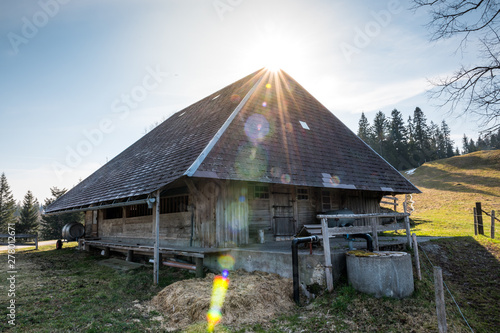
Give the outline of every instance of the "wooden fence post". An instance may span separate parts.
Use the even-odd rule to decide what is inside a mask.
[[[405,216],[404,220],[405,222],[406,233],[407,239],[407,243],[409,248],[412,248],[411,235],[410,227],[409,216]],[[406,200],[403,204],[404,209],[404,213],[407,213],[407,205]]]
[[[491,212],[491,238],[494,239],[495,239],[495,212],[493,209]]]
[[[417,276],[420,281],[422,280],[421,273],[419,257],[418,245],[416,235],[414,232],[412,235],[414,252],[415,258],[415,263],[417,272]]]
[[[474,232],[476,236],[478,235],[477,220],[476,212],[476,208],[474,206],[473,210],[474,226]]]
[[[480,235],[484,235],[484,229],[483,224],[482,211],[481,202],[476,202],[476,211],[478,228],[478,232]]]
[[[333,276],[331,259],[329,238],[328,223],[326,217],[321,219],[322,228],[323,246],[324,250],[325,262],[325,271],[327,287],[328,291],[332,293],[333,287]]]
[[[371,218],[370,220],[372,229],[373,245],[375,251],[378,251],[379,249],[379,245],[377,228],[378,224],[378,218]]]
[[[445,305],[443,284],[442,271],[441,267],[434,266],[433,270],[434,276],[435,294],[436,306],[438,325],[438,333],[446,333],[447,331],[446,312]]]

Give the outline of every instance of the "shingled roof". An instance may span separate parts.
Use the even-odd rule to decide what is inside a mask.
[[[319,187],[353,189],[394,193],[416,193],[420,191],[361,140],[328,110],[285,72],[272,72],[262,69],[208,96],[196,103],[176,113],[69,191],[46,209],[47,213],[66,210],[147,195],[185,176],[262,182]]]

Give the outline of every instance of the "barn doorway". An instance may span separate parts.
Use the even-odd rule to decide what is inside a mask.
[[[273,216],[274,232],[275,236],[292,236],[296,233],[294,211],[294,202],[291,190],[287,191],[279,191],[273,192]]]

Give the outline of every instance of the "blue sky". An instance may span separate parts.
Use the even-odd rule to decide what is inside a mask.
[[[140,138],[150,126],[211,93],[265,66],[279,65],[355,132],[361,111],[372,121],[376,111],[381,110],[388,116],[395,107],[407,118],[418,105],[433,122],[448,121],[457,146],[461,147],[460,139],[464,133],[476,139],[479,127],[473,118],[456,118],[437,108],[438,101],[428,100],[425,91],[431,87],[427,80],[452,73],[462,63],[467,65],[475,54],[457,54],[458,39],[432,43],[428,41],[429,33],[424,26],[428,19],[424,11],[412,12],[408,1],[248,0],[87,0],[5,0],[0,3],[0,170],[5,173],[17,201],[30,189],[41,202],[50,195],[49,187],[70,188]]]

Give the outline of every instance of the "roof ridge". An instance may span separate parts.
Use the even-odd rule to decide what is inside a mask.
[[[244,97],[214,136],[196,159],[188,169],[183,173],[189,177],[192,177],[206,157],[210,152],[224,133],[231,123],[236,117],[253,94],[265,76],[265,72],[262,71],[260,74],[261,76]]]

